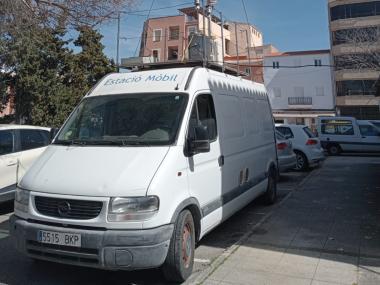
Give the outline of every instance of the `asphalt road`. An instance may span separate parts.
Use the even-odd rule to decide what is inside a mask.
[[[9,217],[12,213],[12,204],[0,204],[0,284],[10,284],[14,285],[29,284],[54,284],[58,285],[63,284],[124,284],[134,284],[138,285],[147,284],[166,284],[160,270],[150,270],[131,272],[112,272],[44,262],[36,262],[17,252],[13,247],[8,234],[8,221]],[[273,211],[273,206],[270,207],[266,206],[258,199],[237,213],[202,239],[197,247],[195,257],[195,265],[193,273],[187,283],[189,284],[219,256],[227,249],[236,242],[250,229],[262,220],[264,216]],[[278,188],[279,202],[283,199],[306,177],[308,173],[302,173],[292,172],[282,176]]]

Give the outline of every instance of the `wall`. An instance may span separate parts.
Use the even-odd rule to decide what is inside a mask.
[[[320,110],[318,109],[330,110],[334,110],[334,101],[332,87],[331,67],[315,67],[315,66],[300,68],[281,68],[281,66],[289,66],[314,65],[314,59],[322,59],[322,65],[330,65],[330,55],[326,53],[322,54],[285,56],[273,56],[265,57],[264,62],[264,82],[267,87],[273,110],[293,110],[297,108],[308,110]],[[290,106],[288,103],[288,97],[297,97],[295,93],[295,87],[304,87],[304,97],[312,97],[312,106]],[[317,87],[323,87],[324,91],[324,96],[317,96]],[[281,97],[275,97],[275,88],[280,88],[281,92]],[[280,68],[273,69],[273,62],[279,62]]]

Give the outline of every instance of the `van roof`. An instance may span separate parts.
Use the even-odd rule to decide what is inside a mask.
[[[229,75],[209,69],[200,67],[187,67],[183,68],[177,68],[153,70],[148,70],[135,72],[121,73],[113,73],[106,76],[101,80],[98,83],[86,96],[114,95],[118,94],[135,93],[164,92],[184,92],[195,84],[201,85],[206,83],[210,85],[210,89],[219,88],[239,90],[240,87],[242,91],[249,89],[255,89],[259,95],[266,96],[266,90],[263,84],[256,83],[236,76]],[[191,80],[196,77],[198,80]]]

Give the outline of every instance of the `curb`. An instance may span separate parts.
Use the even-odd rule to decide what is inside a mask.
[[[209,267],[202,271],[197,277],[191,284],[196,285],[201,284],[206,281],[208,277],[234,253],[240,246],[242,244],[252,235],[254,231],[273,215],[274,211],[282,206],[292,195],[294,191],[298,191],[302,189],[305,184],[311,179],[311,177],[317,174],[321,171],[321,167],[312,171],[303,178],[281,201],[273,207],[271,211],[264,216],[261,220],[246,233],[235,243],[229,247],[211,263]]]

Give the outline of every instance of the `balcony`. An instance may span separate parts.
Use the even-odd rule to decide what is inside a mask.
[[[312,104],[312,97],[289,97],[288,100],[288,105],[291,106],[311,106]]]

